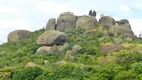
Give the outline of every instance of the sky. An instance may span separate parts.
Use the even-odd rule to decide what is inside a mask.
[[[68,11],[72,12],[76,15],[88,15],[89,10],[95,10],[97,13],[97,19],[99,19],[99,17],[102,13],[103,14],[107,16],[111,16],[116,20],[124,19],[128,19],[131,25],[132,29],[136,36],[137,35],[138,35],[142,29],[141,22],[142,24],[142,15],[141,17],[142,11],[142,0],[100,0],[0,0],[0,43],[7,42],[7,37],[10,32],[14,30],[24,29],[28,30],[33,31],[43,28],[46,24],[50,18],[56,18],[58,17],[60,13]]]

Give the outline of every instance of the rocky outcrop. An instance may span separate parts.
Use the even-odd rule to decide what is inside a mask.
[[[87,30],[91,29],[96,27],[97,22],[96,18],[95,18],[91,16],[80,16],[77,20],[76,24],[76,28],[81,28]]]
[[[49,19],[48,23],[46,25],[46,30],[55,30],[56,28],[56,19],[54,18],[50,18],[52,19]]]
[[[102,55],[106,56],[107,55],[112,52],[116,52],[115,51],[125,48],[121,45],[120,45],[108,44],[110,45],[103,46],[101,49]]]
[[[16,30],[11,32],[10,32],[8,36],[8,42],[16,42],[16,41],[25,39],[30,36],[30,34],[31,32],[27,30]]]
[[[109,29],[109,34],[111,34],[113,36],[118,37],[118,35],[123,35],[121,36],[125,39],[123,40],[132,40],[134,38],[134,34],[132,30],[131,31],[131,27],[130,24],[125,24],[121,25],[117,25],[113,26]]]
[[[129,24],[129,21],[126,19],[122,19],[117,22],[118,25]]]
[[[49,30],[47,31],[46,31],[38,37],[37,42],[37,44],[42,45],[48,46],[59,45],[62,43],[66,42],[67,40],[67,34],[64,33],[59,31],[53,30]]]
[[[57,28],[56,29],[60,31],[67,31],[71,30],[75,28],[76,24],[77,17],[71,13],[67,12],[60,14],[59,18],[57,20]]]
[[[114,25],[115,25],[115,19],[113,17],[109,16],[105,16],[101,17],[101,19],[99,20],[100,26],[101,26],[105,29],[107,29]]]

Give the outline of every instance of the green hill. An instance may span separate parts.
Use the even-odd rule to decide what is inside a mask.
[[[123,41],[120,45],[124,47],[108,53],[103,53],[101,50],[102,46],[109,45],[114,43],[111,37],[105,35],[106,30],[101,31],[97,28],[94,30],[96,30],[95,34],[93,33],[89,34],[91,33],[85,34],[85,30],[79,28],[66,32],[65,33],[69,35],[68,43],[70,44],[64,49],[64,53],[59,53],[55,50],[54,52],[48,52],[40,55],[36,54],[35,55],[36,50],[41,46],[36,44],[36,41],[39,35],[41,35],[45,30],[46,29],[41,29],[32,33],[31,34],[27,39],[22,40],[15,42],[10,42],[0,45],[0,80],[142,80],[142,39],[138,38],[133,39],[135,40],[129,41]],[[66,51],[71,50],[74,45],[75,45],[77,44],[81,45],[82,49],[78,52],[74,53],[73,54],[72,58],[67,57],[69,56],[66,52]],[[31,64],[26,65],[28,64],[27,63],[31,62]],[[31,66],[32,67],[27,67],[27,66]]]

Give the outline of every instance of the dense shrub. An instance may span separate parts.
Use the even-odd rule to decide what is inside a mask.
[[[26,67],[28,68],[21,69],[14,71],[12,76],[12,80],[33,80],[37,77],[42,73],[42,69],[38,67]]]
[[[51,71],[47,70],[49,71],[45,70],[47,71],[43,72],[44,73],[35,80],[82,80],[83,78],[84,76],[85,78],[84,74],[85,74],[83,70],[84,69],[82,69],[71,64],[64,64],[62,65],[61,65],[55,69],[52,70],[54,71],[49,70]]]

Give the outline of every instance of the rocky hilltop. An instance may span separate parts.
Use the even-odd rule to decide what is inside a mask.
[[[0,80],[142,80],[142,39],[135,36],[131,28],[131,25],[127,19],[122,19],[117,21],[111,16],[101,16],[99,20],[96,19],[97,12],[91,9],[87,15],[83,15],[77,16],[70,12],[64,12],[60,14],[58,18],[52,18],[48,20],[46,25],[46,29],[40,29],[33,32],[26,30],[16,30],[9,33],[8,38],[8,42],[0,45]]]
[[[94,36],[96,31],[97,33],[97,29],[103,32],[104,31],[106,32],[102,33],[106,35],[104,36],[109,36],[112,40],[114,45],[118,45],[122,43],[124,41],[132,41],[134,38],[135,37],[133,32],[131,28],[131,26],[128,20],[126,19],[122,19],[118,21],[114,21],[116,20],[112,17],[110,16],[101,16],[101,18],[97,21],[96,17],[96,13],[94,10],[93,13],[90,9],[89,14],[90,15],[78,16],[75,15],[71,12],[65,12],[61,13],[57,19],[56,21],[56,18],[53,18],[49,19],[46,25],[46,31],[38,37],[37,42],[37,44],[43,46],[37,50],[37,53],[44,51],[47,52],[49,51],[49,47],[51,47],[55,45],[61,45],[59,44],[68,42],[68,34],[66,34],[66,32],[79,28],[80,28],[86,31],[83,33],[90,33],[94,32],[93,34]],[[8,41],[11,42],[16,42],[16,41],[24,39],[30,36],[30,31],[26,30],[18,30],[11,32],[8,36]],[[113,45],[112,48],[114,47]]]

